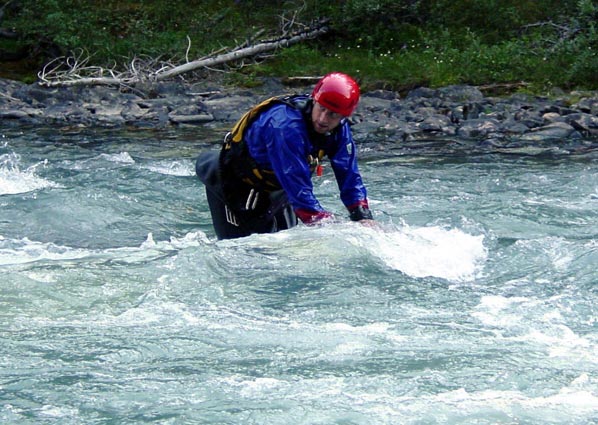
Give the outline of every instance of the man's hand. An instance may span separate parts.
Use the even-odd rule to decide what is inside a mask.
[[[350,212],[350,218],[352,221],[356,221],[373,220],[373,217],[371,212],[367,206],[361,205],[357,205],[357,206],[351,209]]]

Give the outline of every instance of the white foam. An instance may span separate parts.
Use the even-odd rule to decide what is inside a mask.
[[[241,376],[234,375],[219,379],[213,384],[217,386],[226,386],[231,391],[238,391],[240,396],[245,397],[260,397],[272,393],[286,392],[291,388],[291,384],[286,381],[273,378],[264,377],[264,378],[245,379]]]
[[[344,323],[335,322],[323,324],[323,328],[327,331],[338,332],[375,334],[380,334],[385,335],[389,330],[390,324],[382,322],[373,323],[367,324],[363,326],[355,326]]]
[[[579,335],[565,323],[559,308],[554,299],[545,300],[520,297],[484,296],[472,315],[484,325],[494,328],[499,328],[505,331],[508,339],[536,347],[544,348],[549,358],[563,359],[569,362],[584,362],[588,364],[595,363],[596,343],[593,338]],[[528,312],[535,312],[531,317]]]
[[[111,162],[113,162],[125,164],[135,164],[135,161],[128,152],[121,152],[117,154],[101,154],[100,156],[105,159]]]
[[[529,300],[523,297],[509,297],[489,295],[490,296],[483,296],[476,310],[472,315],[482,323],[488,326],[501,326],[508,327],[514,324],[520,323],[521,318],[517,313],[516,318],[512,316],[515,314],[512,310]]]
[[[141,244],[140,248],[145,249],[156,248],[165,250],[174,249],[181,249],[203,245],[211,243],[209,239],[205,233],[201,231],[190,232],[179,238],[175,237],[171,237],[169,241],[163,241],[155,242],[152,232],[148,234],[145,241]]]
[[[155,173],[172,176],[178,176],[182,177],[195,176],[195,171],[194,166],[192,162],[174,161],[162,161],[150,165],[146,165],[141,167]]]
[[[7,239],[0,235],[0,265],[10,265],[23,264],[46,260],[55,261],[69,260],[106,255],[123,255],[123,261],[133,262],[151,258],[156,251],[160,252],[198,246],[210,242],[205,233],[200,231],[190,233],[181,238],[172,237],[169,241],[154,241],[152,233],[148,234],[147,239],[138,247],[126,247],[98,250],[80,249],[48,243],[33,241],[27,238],[17,239]]]
[[[379,257],[387,265],[392,268],[414,277],[436,277],[446,279],[450,281],[469,281],[474,279],[480,270],[482,263],[487,259],[487,250],[483,245],[484,235],[473,236],[458,229],[446,229],[438,227],[414,227],[405,226],[394,231],[385,232],[377,231],[371,231],[371,242],[366,245],[373,255]]]
[[[155,302],[152,301],[148,302],[144,302],[139,306],[134,307],[124,312],[117,316],[106,317],[102,324],[107,325],[134,326],[147,325],[166,322],[171,326],[206,325],[203,318],[189,311],[187,306],[182,303],[174,302],[163,302],[165,301]],[[152,293],[147,296],[151,297]]]
[[[67,260],[83,258],[89,255],[89,251],[77,249],[61,246],[50,243],[44,243],[32,241],[27,238],[16,240],[12,240],[6,239],[0,236],[0,265],[7,265],[24,264],[44,260]]]
[[[24,170],[20,170],[20,165],[21,159],[19,155],[13,153],[0,155],[0,195],[5,195],[25,193],[49,187],[57,187],[58,185],[50,181],[40,177],[35,174],[36,168],[43,163],[31,166]]]
[[[77,411],[76,409],[64,407],[60,407],[51,405],[43,405],[39,411],[40,415],[49,418],[61,419],[59,418],[65,419],[69,417],[76,417]]]
[[[508,412],[513,408],[522,407],[529,413],[532,409],[553,410],[563,414],[567,412],[577,414],[590,412],[598,407],[598,397],[590,392],[566,387],[556,393],[543,397],[529,397],[523,393],[516,391],[505,391],[489,390],[477,392],[468,392],[462,389],[439,394],[430,398],[430,402],[439,403],[451,406],[459,406],[460,409],[472,411],[478,410],[484,407],[490,407]]]
[[[445,229],[438,227],[410,227],[405,225],[399,228],[385,228],[381,225],[366,226],[358,223],[342,223],[334,222],[308,228],[302,227],[273,234],[255,235],[237,240],[224,240],[217,243],[226,246],[242,246],[276,250],[278,255],[291,254],[295,259],[303,257],[313,259],[315,245],[319,256],[323,258],[348,257],[352,255],[361,255],[364,251],[373,257],[379,259],[389,268],[400,271],[412,277],[436,277],[458,282],[470,281],[477,277],[487,257],[487,250],[483,245],[484,235],[471,235],[458,229]]]

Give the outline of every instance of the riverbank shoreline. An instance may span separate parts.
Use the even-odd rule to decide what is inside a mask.
[[[380,90],[363,93],[359,105],[352,117],[354,137],[357,143],[383,145],[417,144],[420,140],[449,138],[470,141],[480,148],[489,147],[494,149],[551,145],[556,148],[566,145],[571,149],[595,148],[598,138],[598,92],[572,92],[551,98],[517,93],[500,97],[486,95],[477,87],[461,85],[434,89],[423,87],[415,88],[402,97],[396,92]],[[264,81],[262,86],[252,90],[219,85],[208,81],[191,84],[173,82],[155,83],[127,90],[104,86],[44,87],[36,83],[28,84],[0,78],[0,126],[46,126],[94,128],[145,128],[154,129],[206,127],[227,129],[248,109],[269,96],[292,93],[310,93],[312,85],[293,87],[284,84],[283,80],[270,78]]]

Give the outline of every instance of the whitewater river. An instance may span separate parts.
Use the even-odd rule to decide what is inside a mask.
[[[314,184],[322,204],[338,215],[338,222],[319,227],[299,226],[289,231],[228,241],[215,240],[203,188],[194,175],[194,157],[219,135],[192,132],[130,132],[0,128],[0,424],[597,424],[598,416],[598,148],[585,149],[585,153],[493,154],[392,151],[362,151],[360,165],[379,227],[371,228],[347,221],[329,166]]]

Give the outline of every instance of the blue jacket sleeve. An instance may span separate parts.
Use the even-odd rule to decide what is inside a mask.
[[[367,192],[358,169],[357,161],[356,146],[353,140],[349,125],[345,121],[337,134],[337,140],[338,146],[336,151],[330,159],[331,163],[338,185],[342,202],[350,210],[358,205],[367,206]]]

